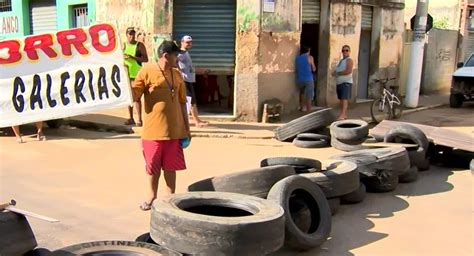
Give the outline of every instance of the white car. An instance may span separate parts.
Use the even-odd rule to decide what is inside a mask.
[[[461,107],[464,101],[470,101],[474,99],[474,53],[471,54],[465,63],[459,63],[458,68],[453,74],[450,98],[450,107],[457,108]]]

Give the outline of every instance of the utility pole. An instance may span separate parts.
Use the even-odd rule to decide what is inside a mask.
[[[405,102],[405,106],[412,108],[414,108],[418,106],[423,61],[424,49],[426,35],[426,31],[428,18],[428,6],[429,0],[418,0],[417,4],[415,22],[413,32],[413,37],[411,49],[410,54],[410,58],[407,82]]]

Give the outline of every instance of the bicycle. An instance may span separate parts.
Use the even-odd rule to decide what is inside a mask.
[[[371,107],[371,116],[373,121],[378,123],[384,120],[388,120],[400,118],[402,115],[402,102],[398,96],[396,90],[395,90],[397,86],[392,85],[387,89],[387,82],[397,79],[395,78],[386,78],[388,79],[374,80],[374,82],[383,84],[383,90],[381,98],[374,100]]]

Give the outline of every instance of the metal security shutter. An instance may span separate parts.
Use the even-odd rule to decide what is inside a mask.
[[[234,72],[235,60],[235,45],[236,23],[236,0],[175,0],[173,3],[174,12],[173,19],[173,38],[178,41],[185,35],[190,35],[193,39],[193,46],[190,51],[191,58],[195,67],[209,69],[214,73],[225,73],[229,74]]]
[[[56,0],[34,0],[30,2],[30,22],[31,34],[38,34],[45,33],[57,30],[57,25],[56,16],[57,18],[56,9]]]
[[[361,27],[362,29],[371,30],[372,28],[373,9],[371,6],[362,6],[362,12]]]
[[[470,56],[471,52],[472,54],[474,50],[474,32],[469,32],[467,37],[466,40],[466,50],[464,55],[466,59]]]
[[[315,24],[319,24],[320,20],[320,9],[321,3],[320,5],[320,0],[303,0],[302,3],[302,22],[304,23]]]

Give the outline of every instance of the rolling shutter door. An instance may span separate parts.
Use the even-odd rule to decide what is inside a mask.
[[[235,44],[236,22],[236,0],[176,0],[173,4],[174,11],[173,20],[173,38],[179,42],[184,35],[190,35],[193,39],[193,47],[189,50],[194,67],[209,69],[214,73],[222,73],[233,74],[235,65]]]
[[[57,29],[57,23],[56,4],[56,0],[38,0],[34,1],[30,1],[30,25],[31,31],[30,29],[31,34],[40,34],[58,30]]]
[[[373,10],[371,6],[362,6],[362,15],[361,24],[361,28],[367,30],[371,30],[372,28],[372,24]]]
[[[321,3],[320,5],[320,0],[303,0],[302,3],[302,22],[304,23],[315,24],[319,24],[320,20],[320,9]]]

